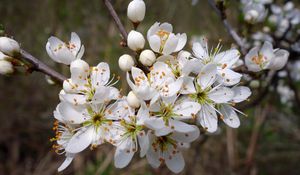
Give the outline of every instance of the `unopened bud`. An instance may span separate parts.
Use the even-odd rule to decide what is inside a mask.
[[[14,72],[14,69],[12,63],[8,61],[4,60],[0,60],[0,74],[5,75],[10,74]]]
[[[154,52],[150,50],[146,50],[142,51],[140,55],[139,60],[143,65],[147,66],[151,66],[155,63],[156,59],[156,56]]]
[[[132,30],[128,35],[127,42],[128,46],[131,50],[138,51],[144,48],[145,42],[144,36],[140,33],[136,31]]]
[[[20,52],[20,46],[18,42],[10,38],[6,37],[0,37],[0,51],[9,56],[14,56],[15,54]]]
[[[127,98],[126,98],[129,105],[130,106],[134,108],[138,108],[140,106],[140,102],[136,95],[131,91],[130,91],[127,96]]]
[[[119,66],[122,71],[130,71],[132,67],[135,64],[133,59],[132,56],[128,55],[129,54],[126,54],[122,55],[119,59],[118,64],[119,62]]]
[[[257,80],[252,80],[249,85],[250,85],[250,87],[254,88],[258,88],[260,86],[260,82]]]
[[[134,0],[130,2],[127,9],[127,15],[130,20],[134,23],[138,23],[142,21],[144,19],[145,15],[146,8],[145,4],[143,0]]]

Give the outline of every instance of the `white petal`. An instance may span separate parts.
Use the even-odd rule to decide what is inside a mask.
[[[236,86],[238,87],[233,87],[232,89],[234,93],[234,96],[232,100],[233,102],[237,103],[241,102],[245,100],[251,95],[251,91],[248,87],[242,86]]]
[[[189,133],[184,133],[176,132],[172,133],[171,137],[177,141],[182,142],[189,143],[194,141],[199,137],[200,133],[200,131],[198,127],[194,125],[191,125],[194,127],[194,131],[188,132]]]
[[[154,118],[150,118],[146,120],[145,121],[145,125],[151,129],[155,130],[159,130],[164,128],[165,126],[165,124],[162,118],[158,118],[152,117]]]
[[[174,110],[173,112],[178,115],[179,115],[179,118],[191,118],[196,115],[201,108],[201,105],[199,103],[186,101],[187,102],[183,102],[175,105]]]
[[[218,80],[219,82],[224,84],[226,86],[231,86],[236,84],[240,82],[242,75],[242,74],[234,72],[233,70],[229,69],[219,69],[218,72],[218,74],[220,78]]]
[[[73,124],[80,124],[86,121],[85,112],[85,108],[82,106],[76,106],[72,105],[69,103],[65,102],[61,102],[58,106],[58,109],[64,121],[65,121],[69,122]]]
[[[94,133],[94,129],[93,127],[89,127],[87,128],[83,128],[76,133],[70,140],[65,150],[70,153],[77,153],[82,151],[90,145],[93,139]]]
[[[184,79],[178,79],[174,82],[169,84],[168,87],[168,91],[166,92],[162,92],[164,98],[165,97],[170,97],[176,95],[180,90],[182,86],[183,80]]]
[[[87,79],[89,75],[89,66],[85,61],[81,60],[75,60],[77,61],[73,61],[70,66],[71,77],[72,83],[73,83],[78,86],[82,86],[86,84],[87,84]]]
[[[67,168],[71,163],[73,161],[74,157],[74,155],[72,154],[68,154],[68,157],[66,154],[66,159],[65,160],[58,169],[58,172],[60,172]]]
[[[168,38],[164,46],[163,45],[163,49],[162,53],[165,55],[168,55],[174,52],[175,52],[178,42],[178,38],[172,33],[171,33]]]
[[[225,104],[220,107],[220,111],[223,116],[223,119],[224,123],[225,123],[229,126],[233,128],[238,128],[240,125],[240,121],[237,114],[234,110],[233,107]]]
[[[259,48],[257,47],[252,48],[250,51],[249,51],[245,57],[245,63],[248,69],[249,70],[255,72],[261,71],[261,70],[260,66],[255,63],[254,63],[252,59],[255,57],[258,57],[258,52]]]
[[[159,158],[159,153],[158,149],[156,152],[153,148],[152,144],[155,137],[152,133],[151,135],[151,131],[148,132],[148,136],[150,143],[150,149],[149,147],[148,151],[146,155],[146,158],[149,164],[154,168],[158,168],[160,166],[161,162],[159,160],[160,156]]]
[[[177,173],[181,172],[183,169],[185,165],[184,159],[181,153],[182,152],[178,152],[174,154],[170,153],[172,157],[170,160],[170,157],[165,157],[165,161],[166,165],[172,172]]]
[[[159,29],[160,22],[159,24],[159,22],[155,22],[149,29],[147,33],[147,39],[148,37],[148,41],[150,37],[156,34],[156,33]]]
[[[194,84],[194,78],[186,76],[185,77],[181,77],[183,78],[183,82],[182,87],[180,93],[183,94],[191,94],[196,92],[196,90]]]
[[[143,100],[150,100],[154,95],[155,97],[156,91],[148,85],[144,85],[136,86],[130,79],[128,71],[127,74],[127,82],[130,87],[133,91],[138,97],[139,98]]]
[[[140,85],[149,85],[148,80],[148,79],[145,74],[141,69],[134,67],[132,67],[131,72],[133,79],[135,83],[135,85],[139,86]]]
[[[163,23],[159,26],[159,28],[168,32],[172,32],[173,30],[173,28],[171,24],[169,23],[165,23],[167,22]]]
[[[288,60],[289,54],[289,52],[285,50],[281,49],[275,52],[275,56],[274,58],[270,60],[270,64],[269,64],[268,68],[272,70],[279,70],[283,68],[286,64]]]
[[[75,54],[77,54],[81,47],[81,41],[78,35],[74,32],[71,33],[71,38],[70,43],[74,44],[75,46],[76,47],[72,49]]]
[[[200,43],[193,43],[193,47],[192,48],[193,52],[196,57],[201,59],[205,59],[209,57],[207,52],[206,51],[202,46]]]
[[[213,100],[216,103],[225,103],[229,101],[234,97],[234,92],[229,88],[225,87],[221,87],[219,88],[218,88],[214,90],[208,94],[209,99]]]
[[[102,62],[97,65],[97,66],[93,68],[91,74],[91,78],[93,86],[98,87],[96,86],[106,85],[108,83],[110,76],[110,69],[108,64],[103,62]]]
[[[81,94],[60,94],[60,96],[63,100],[68,102],[72,104],[78,106],[76,105],[81,105],[87,103],[86,98],[86,96]]]
[[[208,64],[204,66],[201,71],[198,75],[197,80],[198,83],[202,89],[203,90],[204,90],[210,86],[215,82],[217,73],[217,68],[215,64]]]
[[[149,44],[151,48],[154,52],[159,52],[160,50],[161,44],[160,37],[156,35],[153,35],[149,37],[148,40],[149,40]]]
[[[201,126],[209,132],[212,133],[216,131],[218,127],[218,120],[216,112],[213,108],[207,105],[203,105],[200,111],[197,115],[197,119]]]
[[[221,52],[214,57],[214,62],[218,64],[222,64],[221,65],[220,67],[225,68],[231,68],[238,60],[240,56],[240,54],[238,50],[236,49],[232,49],[230,50],[226,50],[228,51]]]
[[[173,130],[177,131],[178,132],[186,133],[191,132],[195,130],[194,126],[192,125],[187,124],[181,121],[176,120],[172,119],[169,119],[169,124]]]
[[[260,53],[266,57],[267,59],[268,60],[269,60],[274,57],[273,49],[273,45],[268,41],[265,41],[260,51]]]
[[[149,119],[149,109],[147,108],[145,103],[141,103],[141,106],[139,110],[138,109],[137,118],[137,122],[135,122],[139,125],[143,125],[145,121],[145,120]]]
[[[138,137],[138,141],[140,146],[140,157],[144,157],[148,151],[149,147],[149,139],[145,132],[146,131],[140,131],[137,136]]]
[[[182,33],[184,34],[177,34],[178,39],[178,43],[176,48],[175,51],[176,52],[180,51],[181,50],[182,50],[185,45],[187,41],[187,37],[186,33]]]
[[[122,150],[117,147],[114,157],[114,164],[116,168],[123,168],[127,166],[130,162],[131,161],[134,154],[134,152],[132,151],[127,152],[126,150]]]

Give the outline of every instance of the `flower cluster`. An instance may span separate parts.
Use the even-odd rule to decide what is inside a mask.
[[[60,154],[65,154],[67,160],[58,168],[59,172],[66,168],[72,161],[75,155],[89,147],[94,148],[105,143],[109,143],[116,147],[114,163],[117,168],[122,168],[128,165],[136,151],[142,157],[146,156],[150,165],[156,168],[163,164],[176,174],[184,169],[184,161],[181,151],[199,137],[200,131],[197,125],[201,125],[204,130],[213,134],[218,128],[219,119],[232,128],[236,128],[241,124],[237,113],[243,113],[235,109],[234,105],[247,99],[252,94],[248,87],[238,85],[243,76],[232,69],[239,60],[240,54],[238,50],[232,49],[222,52],[220,42],[215,49],[209,49],[206,38],[193,44],[192,53],[181,50],[185,47],[187,40],[187,34],[174,34],[172,24],[156,22],[147,32],[147,38],[150,48],[145,49],[145,40],[143,34],[134,30],[128,34],[127,43],[129,48],[134,51],[138,60],[134,60],[132,56],[127,54],[123,55],[119,58],[120,69],[127,72],[127,82],[132,90],[127,97],[120,95],[120,91],[113,86],[117,83],[110,76],[110,70],[107,63],[102,62],[92,68],[82,59],[84,48],[77,34],[73,33],[69,42],[65,43],[55,37],[49,38],[46,48],[49,55],[54,61],[65,64],[70,65],[71,77],[64,81],[62,89],[59,96],[61,101],[54,112],[55,122],[54,128],[56,132],[54,148]],[[133,0],[128,6],[128,17],[136,27],[144,17],[144,2],[140,0]]]

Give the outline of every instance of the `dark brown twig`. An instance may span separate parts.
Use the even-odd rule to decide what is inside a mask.
[[[67,79],[65,76],[57,72],[41,61],[33,56],[29,53],[24,50],[21,50],[20,53],[20,58],[24,60],[31,64],[30,70],[33,71],[37,71],[45,74],[49,76],[55,80],[61,83],[63,83],[63,81]]]
[[[220,18],[222,21],[226,29],[231,36],[235,41],[236,43],[240,48],[243,54],[245,55],[247,51],[247,48],[246,48],[244,43],[242,39],[233,28],[229,22],[228,23],[227,17],[225,12],[226,8],[225,9],[224,1],[223,0],[219,0],[217,5],[215,2],[215,0],[208,0],[208,1],[210,5]]]

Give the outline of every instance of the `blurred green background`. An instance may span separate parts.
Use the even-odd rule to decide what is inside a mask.
[[[267,106],[267,115],[264,104],[253,109],[247,109],[248,117],[241,117],[241,128],[234,130],[228,129],[222,123],[219,134],[204,136],[192,144],[190,149],[185,152],[186,168],[181,174],[204,174],[208,175],[223,174],[243,174],[249,167],[252,174],[293,174],[300,174],[299,164],[300,160],[300,127],[299,114],[278,103],[278,97],[272,96],[276,104]],[[91,65],[95,65],[101,61],[109,62],[114,73],[124,78],[124,74],[118,70],[117,62],[120,55],[126,53],[130,53],[128,49],[120,47],[119,43],[121,38],[112,20],[103,4],[102,0],[12,0],[0,0],[0,23],[5,27],[5,33],[20,42],[23,48],[42,60],[52,67],[68,76],[69,72],[67,67],[54,63],[47,55],[45,47],[48,37],[54,35],[68,42],[71,32],[76,32],[80,37],[86,49],[84,57]],[[0,174],[25,175],[33,174],[42,175],[57,174],[56,170],[65,157],[55,154],[51,149],[52,144],[49,140],[54,134],[51,129],[54,121],[52,113],[59,101],[58,96],[61,87],[47,84],[44,75],[35,72],[30,75],[4,76],[0,76]],[[147,7],[146,17],[138,30],[145,34],[150,26],[156,21],[172,23],[176,32],[186,32],[190,39],[194,36],[206,35],[214,46],[222,38],[224,48],[230,48],[233,42],[226,32],[219,19],[211,9],[206,1],[202,0],[193,7],[190,0],[145,0]],[[103,145],[92,151],[87,150],[77,156],[73,163],[63,174],[89,175],[96,174],[171,174],[164,166],[157,170],[151,168],[145,159],[135,158],[127,168],[120,170],[114,168],[112,163],[114,148],[108,145]],[[113,4],[121,19],[128,31],[132,29],[131,23],[126,19],[126,10],[129,0],[114,0]],[[258,141],[253,160],[249,165],[246,160],[247,150],[250,146],[250,138],[256,132],[255,127],[259,128]],[[230,1],[229,19],[237,28],[238,10],[238,1]],[[127,88],[126,82],[122,78],[119,84],[126,92]],[[267,118],[262,127],[256,117]],[[185,48],[190,51],[190,45]]]

